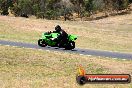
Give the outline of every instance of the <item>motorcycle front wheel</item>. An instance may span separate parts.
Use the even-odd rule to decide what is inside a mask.
[[[73,42],[69,42],[65,48],[66,50],[70,50],[75,48],[75,42],[71,41]]]

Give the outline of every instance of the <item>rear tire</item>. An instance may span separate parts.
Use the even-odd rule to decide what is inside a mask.
[[[38,45],[42,47],[44,47],[48,45],[45,43],[46,42],[41,39],[38,40]]]

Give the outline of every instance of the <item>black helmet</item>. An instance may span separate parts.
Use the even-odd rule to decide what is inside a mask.
[[[55,28],[55,29],[57,32],[61,31],[61,28],[58,24]]]

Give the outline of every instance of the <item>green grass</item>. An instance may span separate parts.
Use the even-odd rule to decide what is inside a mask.
[[[36,31],[32,31],[28,30],[29,31],[14,28],[10,26],[5,24],[6,23],[0,22],[0,39],[7,40],[18,41],[32,43],[36,43],[36,42],[41,35],[41,33]]]
[[[81,63],[85,69],[87,73],[92,74],[100,74],[119,73],[123,73],[132,74],[131,72],[132,70],[131,65],[132,67],[132,61],[126,60],[127,61],[121,60],[115,60],[111,58],[98,57],[90,56],[82,56],[75,54],[71,54],[58,52],[44,51],[31,49],[19,48],[7,46],[0,46],[0,87],[3,88],[24,88],[22,87],[29,88],[45,88],[43,87],[56,88],[81,88],[79,87],[88,88],[131,88],[132,86],[131,84],[87,84],[83,86],[79,86],[76,82],[75,79],[78,67]]]
[[[80,48],[96,49],[103,50],[115,51],[122,52],[127,52],[131,53],[132,51],[132,30],[132,26],[129,24],[131,20],[128,21],[128,22],[125,20],[121,21],[126,23],[124,25],[120,25],[118,22],[114,24],[113,22],[112,24],[93,22],[95,23],[88,22],[78,21],[80,22],[74,21],[65,21],[67,22],[61,21],[56,21],[50,20],[52,21],[44,20],[32,19],[16,18],[8,17],[4,17],[4,19],[0,20],[0,39],[4,40],[8,40],[26,42],[33,43],[37,43],[37,41],[41,36],[42,32],[47,32],[45,31],[53,30],[54,26],[58,24],[61,24],[62,28],[63,28],[71,34],[75,34],[78,35],[78,38],[76,42],[76,46]],[[132,18],[127,18],[130,19]],[[10,21],[7,20],[9,19]],[[14,24],[15,23],[17,24]]]

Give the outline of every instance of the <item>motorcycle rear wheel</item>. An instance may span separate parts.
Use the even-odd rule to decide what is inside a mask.
[[[45,43],[46,42],[41,39],[38,40],[38,45],[42,47],[44,47],[48,45]]]

